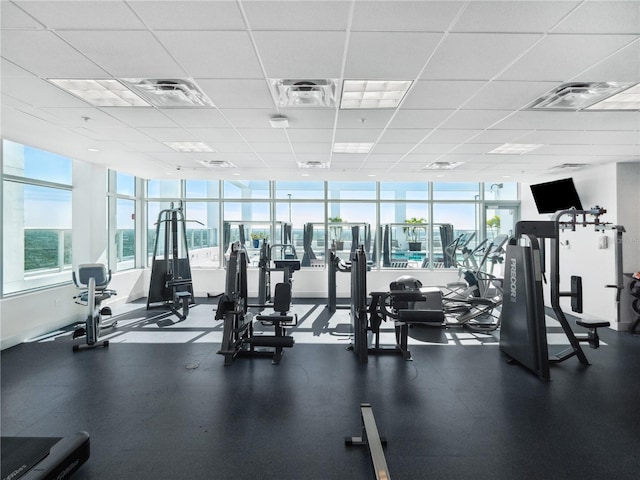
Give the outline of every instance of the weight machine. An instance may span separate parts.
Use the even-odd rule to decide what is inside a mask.
[[[275,331],[273,335],[254,334],[254,315],[248,311],[247,296],[247,255],[246,251],[239,242],[231,243],[229,258],[227,263],[225,292],[219,300],[215,318],[223,321],[223,335],[221,347],[217,353],[223,355],[225,359],[225,366],[230,365],[237,356],[271,356],[273,364],[278,364],[283,356],[283,348],[294,347],[294,338],[286,333],[287,328],[297,325],[297,315],[288,315],[291,301],[291,282],[276,283],[273,308],[275,312],[271,315],[256,315],[255,320],[264,325],[273,326]],[[275,349],[271,351],[257,350],[256,347],[269,347]]]
[[[168,309],[182,321],[188,316],[190,304],[195,304],[186,235],[186,221],[183,214],[182,201],[177,208],[172,202],[170,208],[160,211],[156,225],[156,232],[150,284],[147,300],[147,310],[154,308],[163,308]]]
[[[590,210],[577,210],[573,208],[556,212],[550,221],[521,221],[516,224],[514,237],[510,238],[507,248],[504,285],[505,289],[501,318],[500,349],[514,362],[523,365],[544,380],[550,380],[550,363],[558,363],[576,356],[581,364],[590,365],[580,343],[587,342],[593,349],[599,346],[598,328],[610,326],[610,322],[584,319],[576,320],[577,325],[588,329],[586,336],[574,333],[560,305],[560,297],[571,297],[572,311],[582,313],[582,283],[580,277],[571,276],[571,291],[560,291],[560,232],[569,229],[574,232],[577,226],[594,226],[595,231],[612,230],[616,232],[615,252],[616,272],[616,284],[606,286],[617,289],[616,302],[619,313],[620,292],[622,288],[622,235],[625,230],[623,226],[600,222],[599,217],[607,211],[597,206]],[[549,240],[550,262],[550,297],[552,309],[570,344],[569,348],[549,357],[547,340],[542,280],[544,274],[543,241]]]
[[[118,321],[112,320],[103,324],[103,316],[112,316],[112,310],[109,306],[101,307],[101,302],[117,294],[115,290],[107,288],[111,278],[111,271],[103,264],[80,264],[78,268],[78,274],[72,272],[73,283],[81,290],[74,298],[77,304],[87,306],[87,313],[85,319],[84,326],[77,326],[73,333],[73,339],[85,336],[86,344],[74,344],[72,348],[74,352],[79,351],[81,347],[86,348],[92,348],[100,346],[108,347],[109,340],[99,341],[101,329],[114,327]]]

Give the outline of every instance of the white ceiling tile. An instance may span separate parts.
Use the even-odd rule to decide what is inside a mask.
[[[3,79],[10,78],[35,78],[35,76],[26,70],[10,62],[3,58],[0,58],[0,72]]]
[[[287,140],[286,134],[284,129],[278,129],[269,127],[267,128],[239,128],[239,134],[248,141],[253,142],[286,142]],[[294,130],[290,130],[291,133]]]
[[[467,141],[480,144],[494,144],[515,143],[539,143],[541,142],[525,141],[526,137],[529,133],[529,131],[523,130],[488,129],[480,132],[475,136]]]
[[[573,131],[537,130],[529,133],[523,136],[519,139],[519,143],[532,144],[579,145],[583,144],[588,145],[640,145],[640,133],[631,131],[600,131],[588,130]],[[508,142],[506,139],[504,143]]]
[[[221,142],[212,146],[216,151],[222,154],[231,153],[250,153],[254,151],[251,148],[247,143],[241,142]],[[275,143],[271,145],[281,145]],[[271,150],[274,151],[280,151],[278,150]]]
[[[517,1],[513,2],[497,1],[477,1],[469,3],[451,31],[458,32],[522,32],[526,33],[541,32],[546,32],[557,23],[580,2],[574,1]]]
[[[328,129],[332,129],[334,125],[336,113],[334,110],[326,109],[315,109],[311,108],[307,109],[299,108],[301,109],[283,109],[282,113],[288,117],[289,121],[289,131],[300,128],[305,129],[313,128]],[[267,122],[270,115],[265,117]]]
[[[306,129],[298,128],[296,129],[288,129],[287,132],[289,137],[292,142],[331,142],[333,137],[333,129]]]
[[[150,141],[126,141],[120,142],[124,148],[145,153],[167,153],[174,152],[171,148],[161,142],[148,140]]]
[[[637,1],[594,1],[582,2],[580,6],[554,29],[555,33],[615,33],[638,34],[640,22],[640,7]]]
[[[300,30],[305,31],[328,30],[346,30],[349,7],[349,2],[321,1],[299,1],[290,0],[269,2],[259,1],[243,1],[242,4],[247,17],[250,28],[255,31],[260,30]]]
[[[293,148],[296,154],[317,153],[322,153],[327,154],[331,152],[332,146],[330,142],[324,143],[294,143]]]
[[[85,127],[94,130],[100,128],[118,127],[123,125],[120,121],[93,107],[86,106],[82,108],[56,108],[49,107],[41,109],[58,118],[59,124],[68,127]]]
[[[441,128],[431,132],[424,141],[427,143],[463,143],[465,142],[479,133],[477,130],[446,129],[445,129]]]
[[[402,109],[456,109],[464,105],[468,108],[465,104],[469,98],[473,96],[486,82],[474,81],[421,81],[415,82],[406,96],[403,102]]]
[[[629,156],[640,159],[640,145],[546,145],[536,149],[535,152],[538,155],[553,155],[576,156],[580,157],[589,156],[616,156],[614,157]]]
[[[29,15],[22,9],[18,7],[12,2],[6,1],[2,1],[0,4],[0,24],[2,29],[44,29],[44,26]],[[2,42],[4,42],[5,38],[2,38]],[[25,4],[29,2],[21,2]],[[1,33],[4,37],[4,32]]]
[[[499,129],[511,129],[544,130],[552,129],[563,130],[597,130],[601,131],[616,130],[638,131],[640,127],[640,112],[600,112],[596,111],[582,112],[550,111],[521,111],[515,113],[493,127]]]
[[[187,128],[197,128],[206,127],[215,128],[219,127],[224,128],[228,128],[229,124],[217,109],[211,108],[193,108],[177,109],[174,108],[170,109],[163,109],[163,113],[177,124]]]
[[[335,142],[375,142],[380,135],[383,129],[341,129],[336,131]]]
[[[254,35],[258,51],[268,78],[303,79],[316,79],[337,78],[341,77],[341,66],[345,41],[345,32],[308,31],[304,32],[257,31]]]
[[[1,87],[3,94],[9,95],[28,104],[41,107],[88,107],[87,103],[44,80],[33,77],[31,78],[3,78]]]
[[[391,154],[389,153],[401,154],[406,153],[408,149],[412,148],[415,144],[397,143],[378,143],[373,147],[372,153],[379,154]]]
[[[187,129],[194,137],[199,139],[204,142],[210,142],[214,143],[221,142],[234,142],[239,143],[244,141],[242,137],[232,128],[223,128],[217,127],[213,128],[209,127],[188,127]]]
[[[124,141],[150,141],[149,136],[138,130],[123,126],[119,127],[99,128],[94,131],[91,124],[86,127],[71,129],[96,140],[101,140],[117,142]]]
[[[395,112],[395,109],[372,110],[362,109],[354,109],[352,110],[339,110],[337,127],[346,129],[357,128],[382,128],[386,126]]]
[[[433,33],[422,33],[360,32],[353,32],[350,36],[344,75],[347,79],[371,79],[414,80],[418,75],[436,46],[442,35]]]
[[[190,132],[181,128],[153,128],[143,127],[138,129],[141,132],[159,141],[175,142],[188,141],[198,141],[201,140],[197,138]]]
[[[556,82],[535,82],[521,81],[517,82],[505,81],[494,81],[488,83],[474,95],[472,99],[463,107],[466,109],[474,109],[517,110],[528,105],[541,96],[560,85]]]
[[[419,142],[431,131],[427,129],[401,128],[389,128],[391,129],[386,129],[383,135],[379,141],[381,143],[405,143],[414,144]]]
[[[276,108],[268,86],[266,80],[220,79],[198,79],[197,83],[201,89],[218,108]]]
[[[119,78],[147,78],[159,77],[168,78],[175,77],[182,78],[186,74],[150,32],[140,31],[123,31],[115,33],[108,31],[64,31],[59,34],[85,55],[113,76]]]
[[[364,2],[354,2],[354,13],[351,27],[351,31],[383,31],[406,32],[410,31],[431,32],[443,32],[447,30],[458,12],[465,3],[459,2],[431,1],[427,2],[423,1],[386,1]]]
[[[545,37],[531,50],[524,55],[500,76],[500,80],[557,81],[569,81],[595,63],[600,61],[617,50],[632,42],[634,37],[626,35],[556,35],[552,34]]]
[[[390,128],[431,129],[435,128],[454,112],[451,110],[409,110],[401,109],[396,114],[390,125]]]
[[[490,126],[499,121],[511,113],[510,111],[494,110],[459,110],[446,120],[442,126],[442,128],[451,129],[478,129],[482,130]]]
[[[62,0],[50,1],[32,1],[28,0],[17,2],[19,6],[33,16],[50,29],[80,29],[84,30],[101,29],[121,30],[144,29],[144,25],[123,1],[104,1],[100,0],[84,1],[66,1]]]
[[[453,150],[458,145],[456,144],[432,143],[424,143],[416,146],[411,152],[413,154],[428,154],[433,155],[444,154]]]
[[[534,43],[541,35],[523,34],[465,34],[455,33],[449,35],[437,51],[422,75],[421,79],[438,79],[449,80],[456,79],[460,80],[467,79],[488,80],[492,79]]]
[[[574,81],[604,81],[629,82],[636,83],[640,82],[640,40],[636,40],[618,52],[602,61],[573,78]]]
[[[157,109],[150,107],[101,107],[100,110],[118,119],[123,123],[132,127],[176,127],[177,125],[169,118]]]
[[[500,146],[501,144],[466,143],[467,144],[461,144],[455,147],[451,152],[453,154],[469,154],[482,155]]]
[[[250,129],[263,129],[270,128],[270,117],[276,112],[272,109],[256,109],[252,110],[248,109],[222,109],[221,112],[228,122],[236,128],[241,129],[247,128]]]
[[[2,56],[8,60],[36,75],[49,78],[107,78],[106,72],[89,60],[50,31],[34,31],[2,30]]]
[[[160,31],[155,33],[165,47],[186,71],[190,78],[263,78],[261,68],[247,32],[227,31]]]
[[[171,1],[162,0],[158,1],[143,0],[141,1],[128,1],[129,5],[149,28],[153,30],[241,30],[245,29],[245,24],[236,1],[205,1],[199,0],[191,1],[187,0]]]

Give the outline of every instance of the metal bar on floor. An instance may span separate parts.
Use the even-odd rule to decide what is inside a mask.
[[[386,443],[385,439],[380,437],[373,413],[371,404],[361,404],[362,433],[362,437],[347,437],[344,442],[349,445],[368,445],[373,464],[376,477],[376,480],[390,480],[390,476],[383,450],[383,443]]]

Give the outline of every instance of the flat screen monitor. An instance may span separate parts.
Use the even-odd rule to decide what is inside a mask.
[[[549,182],[531,185],[530,188],[539,213],[542,214],[554,213],[560,210],[565,210],[574,207],[578,210],[584,210],[578,195],[572,178],[568,178]]]

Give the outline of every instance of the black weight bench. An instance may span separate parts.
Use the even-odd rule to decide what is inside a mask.
[[[610,322],[606,321],[595,320],[582,318],[583,319],[576,320],[576,324],[589,330],[586,336],[580,336],[576,335],[576,340],[583,342],[588,342],[590,347],[595,349],[599,348],[600,344],[599,337],[597,330],[599,328],[606,327],[610,327]]]

